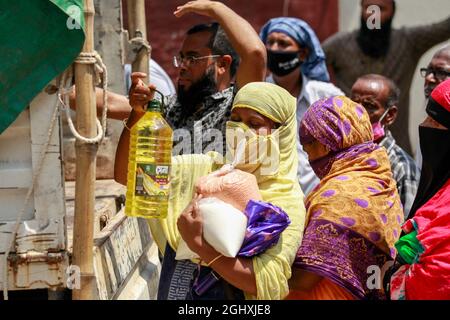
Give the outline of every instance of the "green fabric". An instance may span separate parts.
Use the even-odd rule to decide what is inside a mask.
[[[73,61],[81,50],[84,43],[84,21],[82,0],[34,0],[30,1],[18,0],[0,0],[0,130],[0,135],[28,105],[35,96],[56,76],[65,70]]]
[[[417,238],[417,231],[414,231],[402,237],[396,242],[395,246],[400,256],[406,264],[412,264],[418,261],[418,257],[424,250],[423,246],[422,246]]]

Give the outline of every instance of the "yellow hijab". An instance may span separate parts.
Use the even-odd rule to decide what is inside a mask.
[[[279,137],[279,167],[274,174],[267,176],[255,173],[260,191],[264,201],[269,202],[283,209],[289,216],[291,223],[283,232],[277,244],[263,253],[253,258],[253,266],[256,277],[257,291],[257,297],[246,295],[248,299],[282,299],[289,293],[288,280],[291,276],[291,267],[302,238],[306,213],[303,203],[303,194],[297,181],[296,120],[296,99],[284,89],[276,85],[263,82],[255,82],[243,86],[235,97],[232,108],[249,108],[282,125],[276,131]],[[205,155],[185,155],[173,157],[172,161],[171,182],[171,191],[168,216],[164,219],[150,219],[149,223],[154,237],[161,251],[164,250],[165,240],[176,251],[180,238],[176,222],[182,210],[186,207],[193,197],[195,183],[199,177],[206,175],[220,167],[222,157],[213,151]]]

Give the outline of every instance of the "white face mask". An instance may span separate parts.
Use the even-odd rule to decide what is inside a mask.
[[[258,135],[246,125],[241,122],[228,121],[226,127],[227,159],[232,162],[232,166],[243,171],[260,175],[272,175],[277,174],[280,160],[279,141],[278,130],[269,135]]]

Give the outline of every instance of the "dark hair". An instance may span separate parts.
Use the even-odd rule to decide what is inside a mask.
[[[211,32],[211,37],[208,43],[208,48],[211,48],[212,54],[219,55],[229,55],[233,58],[230,67],[230,74],[232,79],[236,73],[239,63],[239,57],[229,41],[227,36],[225,32],[221,26],[216,22],[206,24],[199,24],[192,27],[188,30],[186,34],[189,35],[201,32]]]
[[[393,12],[392,16],[393,18],[396,12],[396,2],[395,0],[391,0],[392,2],[393,8]],[[364,0],[361,0],[361,5],[362,5]]]
[[[360,77],[359,79],[368,80],[383,81],[388,87],[388,94],[386,103],[386,107],[389,108],[393,106],[398,106],[398,105],[400,98],[400,94],[401,92],[399,88],[395,83],[394,81],[384,76],[376,74],[368,74]]]

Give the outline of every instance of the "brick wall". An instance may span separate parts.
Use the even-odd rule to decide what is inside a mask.
[[[231,8],[240,15],[249,21],[258,32],[264,23],[271,18],[285,15],[302,19],[309,23],[316,32],[321,41],[338,31],[338,0],[332,0],[226,0],[221,1]],[[172,65],[172,58],[179,50],[184,37],[185,32],[191,25],[210,21],[205,17],[193,14],[180,18],[176,18],[173,14],[177,6],[188,2],[183,0],[147,0],[146,6],[147,22],[147,30],[150,43],[152,47],[152,56],[166,71],[172,78],[175,82],[177,71]],[[127,28],[126,5],[126,0],[123,1],[124,23],[124,27]]]

